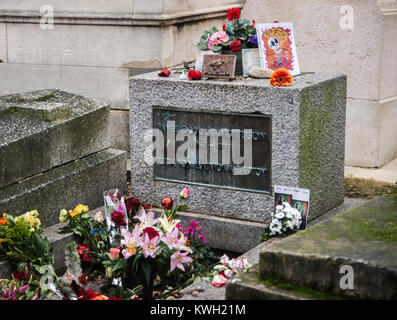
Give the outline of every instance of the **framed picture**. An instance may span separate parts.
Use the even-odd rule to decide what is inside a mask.
[[[294,208],[300,212],[302,220],[300,225],[299,230],[304,230],[307,226],[307,220],[309,211],[310,197],[310,190],[306,189],[297,188],[281,186],[274,186],[275,202],[275,206],[281,205],[282,203],[287,202]]]
[[[292,23],[269,23],[265,24],[261,24],[257,25],[258,45],[260,52],[262,66],[274,70],[281,68],[289,70],[293,76],[300,74],[300,70],[299,65],[294,38],[293,25]]]
[[[261,60],[260,53],[258,48],[253,48],[251,49],[242,49],[242,53],[243,71],[243,76],[245,77],[249,77],[249,69],[252,67],[261,67]]]

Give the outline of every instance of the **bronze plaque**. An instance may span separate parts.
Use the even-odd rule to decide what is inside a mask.
[[[256,192],[271,193],[271,152],[272,120],[271,116],[252,114],[220,113],[184,111],[172,109],[154,107],[153,114],[153,127],[158,134],[162,135],[163,139],[154,138],[154,141],[159,141],[160,150],[155,148],[154,179],[159,180],[205,185]],[[243,173],[239,171],[243,168]]]
[[[217,78],[220,79],[230,79],[234,78],[236,62],[236,55],[214,55],[208,54],[203,56],[202,76],[206,78],[213,79]]]

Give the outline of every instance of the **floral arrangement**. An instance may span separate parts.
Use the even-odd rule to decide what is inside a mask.
[[[68,280],[64,277],[65,287],[73,288],[72,297],[78,299],[117,297],[127,299],[133,296],[148,299],[153,299],[155,288],[157,297],[173,293],[168,288],[172,287],[177,288],[182,285],[187,285],[201,273],[207,272],[208,266],[219,259],[206,244],[206,239],[199,221],[191,221],[188,227],[184,229],[176,213],[186,211],[190,208],[184,202],[189,196],[190,192],[189,188],[183,188],[175,201],[170,197],[164,197],[161,202],[163,212],[157,216],[150,204],[142,204],[139,199],[131,197],[124,199],[116,189],[105,193],[105,214],[98,212],[93,216],[87,215],[88,207],[79,204],[75,209],[68,211],[64,208],[60,213],[60,220],[68,223],[60,232],[65,233],[72,232],[78,236],[79,243],[76,247],[76,253],[82,268],[82,272],[74,272],[89,276],[101,275],[105,278],[107,283],[102,290],[106,295],[97,295],[90,290],[85,296],[84,281],[81,282],[83,276],[74,276]],[[76,291],[79,286],[83,288]]]
[[[276,206],[275,211],[271,216],[272,219],[269,226],[261,237],[261,241],[264,241],[275,235],[282,235],[288,233],[290,233],[299,228],[302,220],[301,213],[297,209],[292,207],[288,202],[284,202],[280,205]]]
[[[42,289],[39,281],[35,280],[28,266],[25,266],[25,270],[12,274],[12,279],[0,279],[0,300],[39,300],[44,299],[52,295],[50,291]]]
[[[236,258],[231,259],[225,254],[220,258],[220,263],[215,266],[212,275],[212,285],[216,287],[220,287],[226,285],[229,279],[231,279],[235,275],[239,273],[248,271],[252,266],[249,262],[247,258],[239,259],[234,259]]]
[[[138,204],[137,200],[127,199],[128,206],[131,206],[136,213],[131,219],[136,222],[131,224],[130,230],[126,228],[120,230],[121,237],[119,241],[114,241],[107,255],[103,261],[106,270],[106,274],[108,278],[126,277],[131,276],[136,283],[143,286],[143,297],[148,299],[152,298],[154,282],[155,279],[164,280],[171,274],[178,271],[185,272],[185,265],[192,263],[192,258],[189,256],[193,251],[188,240],[182,231],[180,220],[176,219],[176,211],[184,211],[188,209],[188,205],[179,205],[179,201],[187,198],[190,192],[187,188],[183,188],[175,207],[172,199],[168,197],[164,198],[161,202],[164,211],[159,218],[155,218],[155,213],[150,209],[146,210],[141,206],[136,210],[134,210]]]
[[[109,245],[109,234],[107,231],[107,227],[105,215],[101,212],[97,212],[94,218],[88,215],[89,208],[85,205],[79,204],[72,210],[67,211],[66,209],[61,209],[59,219],[61,223],[69,222],[67,225],[60,229],[59,233],[61,234],[74,233],[80,240],[77,250],[85,269],[99,267],[101,266],[101,262],[97,257],[98,254],[107,252]],[[91,254],[91,252],[95,252],[95,254]]]
[[[42,236],[44,230],[41,226],[38,211],[34,210],[17,217],[4,213],[0,221],[0,259],[9,261],[15,265],[17,270],[24,270],[28,265],[32,267],[32,273],[38,276],[41,266],[47,265],[51,267],[53,266],[53,257],[51,254],[51,248],[47,238]]]
[[[233,52],[237,52],[243,48],[252,47],[257,47],[256,31],[255,26],[255,21],[251,21],[247,19],[240,19],[240,8],[232,8],[227,10],[227,18],[231,23],[224,24],[221,31],[214,27],[207,31],[205,31],[197,45],[198,48],[202,50],[211,50],[214,52],[219,52],[222,50],[230,50]]]
[[[270,84],[274,86],[292,86],[293,82],[293,78],[289,70],[282,68],[278,69],[277,69],[271,74],[270,79]]]

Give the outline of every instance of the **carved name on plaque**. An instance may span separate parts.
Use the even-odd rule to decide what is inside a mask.
[[[188,183],[267,193],[271,193],[271,132],[272,124],[271,117],[263,115],[226,113],[196,112],[156,107],[153,111],[153,127],[162,138],[156,136],[155,140],[161,144],[155,150],[154,176],[156,180]]]

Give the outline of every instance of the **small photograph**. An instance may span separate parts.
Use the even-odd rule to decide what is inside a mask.
[[[281,205],[285,202],[290,203],[288,204],[292,205],[292,189],[288,187],[279,186],[275,186],[274,188],[275,198],[275,207],[279,205]]]
[[[291,206],[295,208],[301,213],[302,221],[299,230],[305,230],[307,226],[308,213],[309,209],[310,195],[310,190],[306,189],[294,189],[293,191],[292,202]]]

